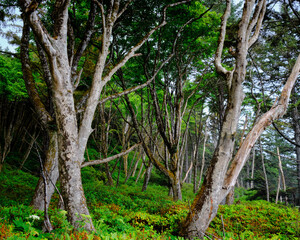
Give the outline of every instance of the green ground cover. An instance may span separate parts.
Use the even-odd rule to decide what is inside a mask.
[[[53,233],[43,233],[43,212],[34,210],[29,206],[37,180],[36,177],[22,171],[6,167],[0,175],[0,240],[5,239],[91,239],[99,240],[112,239],[184,239],[178,236],[181,223],[188,212],[189,206],[194,196],[190,185],[184,185],[183,192],[185,197],[183,201],[174,203],[168,195],[167,187],[157,185],[154,181],[150,184],[146,192],[141,192],[141,183],[136,184],[132,181],[118,187],[106,186],[103,181],[103,174],[93,168],[84,168],[83,173],[83,179],[85,191],[93,221],[97,231],[93,233],[88,233],[82,230],[74,230],[68,223],[66,219],[66,212],[55,208],[58,200],[58,194],[54,195],[49,212],[54,229]],[[231,206],[220,206],[218,214],[210,226],[207,239],[300,239],[300,215],[298,209],[261,201],[242,201]]]

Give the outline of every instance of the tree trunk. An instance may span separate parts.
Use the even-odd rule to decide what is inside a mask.
[[[197,185],[197,191],[200,187],[201,181],[202,181],[202,177],[204,169],[205,163],[205,156],[206,142],[208,137],[208,133],[207,128],[208,130],[208,124],[206,124],[204,138],[203,147],[202,156],[202,160],[200,174],[199,181]]]
[[[250,189],[250,164],[252,164],[248,161],[247,160],[246,171],[246,179],[247,177],[246,184],[246,188],[247,190]]]
[[[173,192],[173,200],[175,201],[182,200],[182,196],[180,176],[180,170],[178,165],[179,165],[178,155],[176,152],[175,154],[171,154],[170,159],[171,163],[171,167],[170,169],[173,174],[171,175],[169,175],[169,177]]]
[[[137,177],[135,181],[135,183],[137,183],[142,173],[142,172],[144,165],[143,160],[139,170]],[[145,155],[142,156],[145,157]]]
[[[218,149],[223,145],[221,137],[220,144],[216,150],[203,184],[192,205],[190,211],[184,224],[183,223],[182,235],[184,235],[191,239],[195,237],[203,237],[210,222],[216,214],[218,206],[221,201],[229,192],[236,182],[239,174],[245,164],[252,147],[265,129],[267,127],[275,120],[283,116],[287,109],[291,92],[292,89],[296,81],[300,71],[300,55],[299,55],[291,73],[283,89],[279,99],[275,101],[271,109],[261,116],[254,125],[248,134],[234,157],[228,170],[227,171],[226,176],[219,176],[222,171],[222,166],[218,160],[219,154],[224,153]],[[220,162],[222,162],[227,158],[222,157]],[[224,123],[226,123],[227,112]],[[225,131],[223,127],[222,132]]]
[[[136,173],[136,171],[138,167],[138,165],[140,161],[141,156],[145,155],[144,154],[143,152],[142,154],[142,149],[140,149],[137,159],[134,165],[133,172],[132,170],[132,175],[130,176],[134,177]]]
[[[105,167],[105,170],[108,181],[107,183],[109,186],[113,186],[114,184],[111,172],[109,168],[109,164],[108,163],[104,163]]]
[[[275,204],[279,203],[278,202],[278,198],[280,193],[280,187],[281,183],[280,178],[281,180],[280,173],[278,173],[278,182],[276,194]]]
[[[63,197],[68,220],[71,224],[77,228],[84,226],[88,230],[94,230],[94,227],[87,207],[81,179],[81,165],[84,155],[83,153],[79,154],[77,144],[73,139],[77,139],[73,136],[74,131],[67,132],[68,129],[63,129],[66,131],[59,131],[58,143],[59,145],[59,166],[60,178],[62,193]],[[66,127],[69,127],[67,123],[66,122]]]
[[[144,178],[143,186],[142,188],[142,192],[146,191],[146,190],[148,186],[149,181],[151,176],[151,172],[153,167],[153,165],[149,160],[148,167],[147,165],[146,170]]]
[[[212,220],[216,215],[220,203],[231,189],[224,191],[223,186],[226,172],[233,154],[236,132],[241,110],[242,103],[244,98],[243,88],[242,85],[245,78],[247,61],[246,60],[247,52],[249,48],[257,39],[264,14],[266,4],[265,0],[258,1],[254,13],[253,12],[255,1],[246,1],[244,5],[243,12],[238,31],[236,50],[232,55],[235,57],[236,61],[232,71],[228,71],[222,66],[221,61],[226,31],[227,20],[230,14],[231,8],[231,1],[227,0],[226,9],[222,17],[221,28],[218,45],[215,57],[215,64],[217,72],[226,78],[228,90],[228,94],[227,105],[220,134],[218,145],[215,151],[201,188],[192,205],[189,213],[182,227],[182,235],[192,239],[196,237],[203,238],[206,230]],[[250,35],[256,24],[256,30],[254,35]],[[233,187],[235,184],[229,186]]]
[[[48,204],[50,204],[51,198],[55,190],[55,185],[59,176],[58,161],[58,147],[57,132],[55,131],[50,131],[49,129],[48,134],[49,140],[48,147],[45,158],[44,165],[45,176],[47,181],[46,187],[47,193],[47,198],[46,200]],[[32,201],[31,204],[35,209],[44,210],[45,206],[44,205],[44,195],[45,197],[44,188],[44,180],[42,176],[41,176],[36,187],[34,196]]]
[[[296,89],[294,87],[293,91],[293,95],[292,100],[294,105],[292,117],[293,121],[294,135],[295,143],[297,144],[295,147],[296,156],[297,174],[297,188],[298,192],[297,201],[297,205],[300,205],[300,146],[300,114],[298,109],[300,105],[296,105],[297,101],[299,100],[298,96],[300,95],[296,93]]]
[[[225,204],[228,205],[232,205],[234,202],[234,188],[232,188],[232,189],[228,194],[226,197],[226,199]]]
[[[252,155],[253,153],[252,160],[251,173],[251,177],[250,188],[253,189],[254,187],[254,179],[253,181],[254,177],[255,161],[255,146],[253,146]]]
[[[175,179],[171,181],[172,187],[173,197],[173,201],[177,201],[180,200],[180,201],[182,200],[182,196],[181,185],[179,178],[175,178]]]
[[[277,146],[277,154],[278,158],[279,172],[281,177],[281,181],[283,186],[284,196],[286,206],[288,203],[288,201],[286,191],[286,187],[285,178],[282,166],[282,164],[280,156],[279,148]]]
[[[265,183],[266,193],[266,197],[268,202],[270,201],[269,194],[269,186],[268,182],[267,173],[265,168],[265,164],[264,159],[263,151],[261,143],[261,139],[259,139],[260,152],[261,156],[262,166],[264,177]]]

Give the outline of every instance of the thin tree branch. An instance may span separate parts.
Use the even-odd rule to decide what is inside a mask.
[[[117,18],[118,18],[124,13],[128,6],[133,0],[131,0],[127,1],[127,2],[120,12],[118,13]]]
[[[121,152],[121,153],[108,157],[104,159],[97,160],[93,160],[88,162],[84,162],[81,166],[81,168],[88,166],[100,164],[109,162],[125,155],[129,153],[142,144],[140,143],[138,143],[134,145],[133,146],[126,150]]]
[[[133,47],[131,49],[124,57],[121,61],[112,68],[103,79],[104,82],[106,82],[110,80],[113,74],[114,76],[115,72],[123,66],[124,66],[127,61],[131,58],[135,56],[139,56],[140,55],[135,53],[149,38],[156,30],[162,27],[167,24],[166,17],[166,12],[169,7],[171,7],[186,3],[191,1],[193,0],[184,0],[186,1],[181,1],[176,3],[170,4],[164,7],[163,12],[163,17],[161,23],[148,32],[140,41],[140,42]]]
[[[220,35],[218,41],[218,45],[217,50],[215,56],[215,66],[218,73],[222,75],[227,75],[229,71],[224,68],[221,63],[222,52],[224,47],[225,36],[226,34],[226,29],[227,21],[230,15],[231,9],[231,0],[226,0],[226,9],[221,19],[221,24]]]
[[[258,38],[259,34],[262,24],[266,9],[266,0],[261,0],[263,1],[262,5],[262,9],[260,9],[260,11],[257,22],[256,23],[256,28],[254,33],[250,39],[249,40],[249,48],[255,43]],[[259,6],[260,8],[260,5]]]
[[[300,145],[293,141],[281,132],[276,125],[274,121],[272,124],[276,131],[286,140],[292,144],[298,147],[300,147]]]

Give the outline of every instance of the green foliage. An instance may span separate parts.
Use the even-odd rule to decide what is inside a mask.
[[[32,199],[35,187],[38,179],[34,176],[24,172],[20,170],[13,169],[9,167],[5,167],[0,175],[0,193],[1,191],[0,198],[0,205],[5,206],[11,206],[21,204],[29,205]]]
[[[194,197],[191,184],[183,184],[183,194],[185,201],[174,203],[168,195],[168,188],[151,183],[146,192],[141,192],[141,184],[136,185],[131,181],[126,185],[122,185],[118,187],[106,186],[102,179],[104,173],[92,167],[85,167],[82,172],[83,181],[89,207],[96,230],[96,233],[88,233],[82,230],[75,230],[68,222],[66,218],[66,212],[55,208],[51,205],[49,212],[51,222],[54,229],[51,233],[43,233],[43,212],[35,210],[28,206],[29,200],[23,206],[20,196],[16,196],[12,191],[7,191],[8,188],[18,192],[22,189],[22,195],[29,199],[33,196],[28,191],[32,192],[37,178],[19,170],[14,170],[6,167],[0,175],[1,185],[1,192],[5,193],[6,197],[0,196],[0,239],[98,239],[159,239],[163,240],[172,239],[183,239],[178,236],[179,229],[189,210],[189,202]],[[297,209],[262,201],[242,201],[241,203],[228,206],[220,206],[218,214],[211,224],[208,234],[210,238],[214,237],[226,239],[298,239],[300,235],[300,215]],[[238,188],[236,192],[242,199],[253,193]],[[223,237],[223,227],[221,215],[223,219],[225,236]]]
[[[220,236],[220,233],[223,229],[221,218],[221,216],[223,217],[224,227],[224,231],[233,235],[235,240],[238,237],[245,237],[242,239],[296,239],[300,237],[300,232],[299,223],[300,215],[297,209],[292,208],[260,200],[260,201],[243,202],[239,204],[229,206],[225,205],[219,207],[218,215],[212,222],[210,226],[210,231]]]
[[[1,78],[0,85],[0,95],[4,94],[6,95],[8,99],[13,100],[17,98],[26,98],[28,97],[24,81],[22,77],[23,76],[22,71],[21,64],[20,60],[2,55],[0,55],[0,80]]]

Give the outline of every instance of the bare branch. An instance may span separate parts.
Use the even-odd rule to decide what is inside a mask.
[[[124,13],[128,6],[133,0],[131,0],[127,1],[127,2],[120,12],[118,13],[117,18],[118,18]]]
[[[34,1],[30,2],[29,0],[23,0],[21,1],[20,1],[23,14],[23,20],[25,23],[26,19],[28,19],[30,23],[32,28],[36,35],[38,40],[41,44],[48,54],[53,54],[53,56],[56,52],[54,48],[53,47],[53,40],[54,40],[49,34],[38,17],[36,12],[35,11],[39,5],[38,2]]]
[[[281,132],[276,125],[274,121],[272,124],[276,131],[286,140],[297,147],[300,147],[300,145],[293,141]]]
[[[163,67],[165,64],[169,62],[169,61],[173,56],[173,54],[171,54],[159,67],[155,72],[151,78],[150,78],[144,83],[140,85],[130,88],[119,93],[114,94],[101,100],[99,103],[101,104],[109,100],[111,100],[129,93],[136,91],[145,87],[151,83],[155,78],[159,72]]]
[[[68,8],[70,4],[70,0],[56,0],[53,14],[55,15],[54,20],[54,24],[53,28],[54,36],[55,39],[60,39],[66,41],[68,32]]]
[[[105,38],[106,39],[107,32],[106,27],[106,19],[103,5],[97,0],[95,0],[95,1],[99,7],[101,11],[102,23],[102,32],[103,30],[102,39],[103,37],[102,42],[102,53],[104,49],[104,42],[106,42]]]
[[[247,37],[250,38],[251,33],[253,30],[255,26],[258,22],[259,16],[261,15],[261,11],[263,7],[265,0],[260,0],[257,4],[254,11],[252,18],[247,28]]]
[[[81,168],[88,166],[95,165],[99,164],[106,163],[113,160],[123,156],[129,153],[142,144],[140,143],[138,143],[134,145],[133,146],[126,150],[121,152],[121,153],[108,157],[104,159],[90,161],[88,162],[84,162],[81,166]]]
[[[249,42],[248,46],[249,48],[255,43],[258,38],[259,34],[262,24],[266,9],[266,0],[262,0],[263,4],[262,2],[262,7],[258,6],[260,7],[260,12],[258,18],[258,20],[256,22],[256,28],[254,33],[250,39],[249,38]],[[252,28],[253,28],[252,26],[251,30],[252,32]],[[250,26],[252,24],[251,22]],[[260,4],[261,6],[261,1]]]
[[[231,2],[230,0],[226,0],[226,9],[221,19],[221,24],[220,35],[218,41],[218,45],[217,50],[215,56],[215,66],[218,73],[223,75],[227,75],[229,71],[224,68],[221,63],[222,52],[224,47],[224,42],[226,33],[226,29],[227,21],[229,17],[231,10]]]
[[[280,157],[286,159],[294,161],[297,161],[297,159],[288,157],[283,155],[279,155]],[[264,151],[271,154],[275,156],[278,156],[278,153],[275,153],[266,149],[263,149],[263,151]]]
[[[300,19],[300,15],[295,9],[292,4],[291,0],[288,0],[289,4],[290,7],[295,15],[298,19],[299,21]]]

